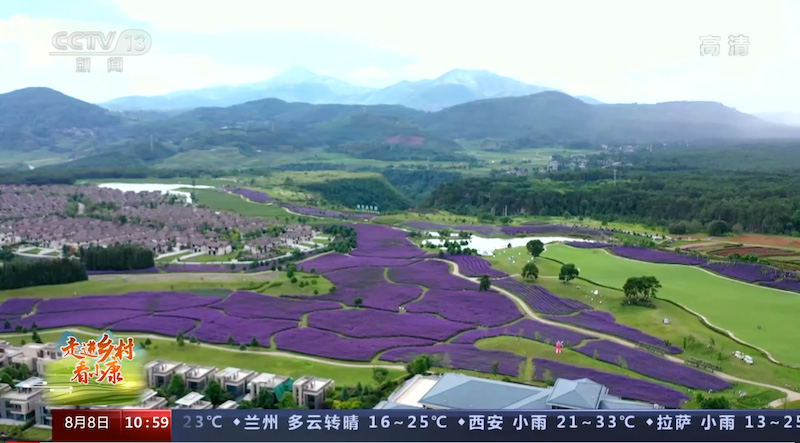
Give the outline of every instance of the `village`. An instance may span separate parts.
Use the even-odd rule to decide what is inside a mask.
[[[311,226],[299,224],[281,225],[278,221],[244,217],[234,213],[215,211],[189,204],[172,194],[162,194],[158,192],[126,192],[93,186],[0,186],[0,246],[13,248],[18,255],[39,258],[60,258],[80,249],[95,246],[105,247],[117,244],[135,244],[151,250],[157,259],[213,261],[226,262],[233,260],[266,260],[288,254],[293,250],[308,251],[318,247],[318,234]]]

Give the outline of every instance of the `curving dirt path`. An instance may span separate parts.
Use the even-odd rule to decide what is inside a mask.
[[[385,364],[355,363],[332,360],[281,351],[256,351],[248,349],[244,350],[233,349],[223,346],[199,342],[189,344],[192,346],[197,346],[226,352],[252,354],[286,357],[310,361],[334,366],[356,368],[381,368],[397,370],[405,370],[405,366],[401,365]],[[65,332],[82,333],[92,336],[98,334],[95,332],[73,327],[74,328],[62,328],[41,330],[43,333],[58,332]],[[127,333],[124,335],[137,338],[166,341],[172,341],[172,339],[162,336],[153,334],[131,333]],[[3,334],[2,337],[27,337],[31,334],[25,333],[16,333],[12,334]]]
[[[593,335],[631,348],[638,348],[637,345],[622,338],[568,324],[553,321],[543,318],[534,312],[524,301],[514,294],[502,288],[496,286],[492,286],[493,290],[502,293],[508,297],[529,317],[543,323],[568,329],[585,334]],[[780,407],[784,401],[795,401],[800,400],[800,393],[786,388],[741,378],[722,372],[715,371],[713,374],[718,377],[728,381],[745,383],[783,392],[787,397],[770,402],[768,406],[772,408]],[[450,264],[454,265],[453,274],[461,278],[475,282],[480,280],[476,278],[471,278],[461,274],[457,263],[434,258],[433,260],[445,261]],[[670,361],[681,364],[685,364],[685,361],[673,355],[666,354],[665,357]]]

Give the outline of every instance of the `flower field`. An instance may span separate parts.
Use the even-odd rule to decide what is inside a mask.
[[[676,354],[682,352],[680,348],[673,346],[667,347],[662,339],[646,334],[634,328],[616,323],[612,314],[604,311],[583,311],[576,314],[568,316],[548,316],[547,319],[574,325],[626,339],[636,343],[640,342],[653,346],[661,348],[668,352]]]
[[[341,305],[335,302],[319,300],[307,300],[303,301],[280,297],[266,297],[262,294],[245,291],[237,291],[209,307],[223,310],[227,315],[244,318],[273,318],[299,321],[304,314],[315,311],[325,310],[340,309]]]
[[[400,267],[409,265],[418,262],[418,259],[370,257],[366,256],[356,257],[333,252],[321,255],[298,263],[306,269],[313,269],[319,273],[326,273],[332,271],[351,268],[376,267]]]
[[[265,203],[275,199],[270,196],[264,192],[254,190],[245,188],[231,187],[225,187],[224,189],[228,192],[235,194],[240,195],[244,197],[250,201],[257,203]]]
[[[759,283],[763,286],[766,286],[772,288],[795,292],[800,293],[800,282],[796,279],[785,279],[777,281],[765,282]]]
[[[561,378],[574,379],[588,378],[607,387],[611,395],[632,399],[651,402],[672,408],[679,408],[682,402],[690,399],[687,395],[669,387],[646,381],[624,376],[576,366],[539,358],[533,358],[534,370],[533,379],[538,380],[544,380],[547,373],[551,379]]]
[[[407,312],[422,313],[431,313],[438,314],[446,319],[464,323],[471,323],[478,326],[496,326],[509,323],[522,317],[522,314],[511,300],[499,293],[491,291],[484,292],[472,291],[450,291],[439,289],[429,289],[420,300],[405,305]]]
[[[454,255],[447,254],[443,257],[457,264],[461,274],[472,277],[479,277],[483,275],[486,275],[490,277],[504,277],[508,275],[501,271],[492,268],[490,263],[481,257],[473,255]]]
[[[709,263],[702,266],[702,267],[734,279],[740,280],[752,283],[777,280],[781,273],[778,269],[766,266],[756,264],[740,263]]]
[[[19,316],[31,312],[33,308],[41,299],[39,298],[20,298],[18,299],[9,299],[0,304],[0,316],[6,317],[13,316]]]
[[[351,226],[357,231],[356,248],[351,251],[349,255],[365,257],[396,258],[411,258],[424,256],[425,252],[417,247],[407,239],[407,233],[404,231],[379,225],[357,224]]]
[[[434,340],[408,337],[352,338],[339,336],[335,333],[311,328],[296,328],[276,333],[275,342],[278,349],[339,360],[358,361],[368,361],[382,351],[393,348],[415,346],[425,346],[434,344]]]
[[[162,316],[148,315],[150,316],[139,316],[130,318],[113,324],[113,330],[121,332],[137,332],[152,333],[171,336],[177,336],[179,332],[185,333],[190,331],[195,328],[196,324],[195,320],[186,317]]]
[[[534,311],[546,314],[559,315],[564,315],[583,310],[588,310],[592,309],[590,306],[576,300],[556,296],[540,286],[532,284],[523,283],[509,277],[509,278],[494,280],[494,284],[518,296],[530,306]]]
[[[434,315],[425,313],[393,313],[379,310],[365,309],[349,309],[345,310],[315,312],[308,315],[307,320],[308,327],[325,330],[356,338],[394,337],[399,336],[414,337],[433,340],[442,341],[461,332],[475,327],[471,325],[438,318]]]
[[[521,337],[554,345],[556,341],[564,341],[565,346],[570,347],[586,340],[596,338],[572,330],[555,326],[530,319],[523,319],[510,325],[492,328],[471,330],[460,334],[453,339],[451,343],[458,344],[473,344],[477,341],[482,339],[500,336],[504,336]]]
[[[638,373],[652,378],[695,389],[706,391],[716,391],[729,388],[731,384],[706,372],[673,362],[646,351],[603,340],[589,342],[582,346],[574,349],[580,353],[593,357],[597,352],[597,359],[616,365],[621,366]]]
[[[449,273],[449,265],[445,262],[433,260],[429,260],[402,267],[395,267],[389,268],[388,277],[393,282],[400,283],[425,286],[423,287],[455,291],[471,290],[477,291],[478,287],[477,283],[460,278]]]
[[[662,251],[632,246],[617,246],[609,249],[616,255],[626,258],[653,263],[678,264],[695,265],[701,265],[707,262],[705,258],[691,257],[672,252]]]

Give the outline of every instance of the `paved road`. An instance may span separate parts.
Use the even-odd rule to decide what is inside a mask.
[[[637,345],[624,339],[595,331],[564,323],[560,323],[545,319],[539,316],[522,300],[512,293],[502,288],[493,285],[492,289],[504,294],[517,304],[527,316],[540,322],[595,336],[633,348],[638,348]],[[785,399],[779,399],[769,403],[769,407],[776,408],[782,405],[784,400],[789,401],[795,401],[800,400],[800,393],[786,388],[746,379],[741,378],[721,372],[714,372],[714,376],[733,382],[740,382],[776,390],[782,392],[787,395]],[[445,262],[454,265],[454,275],[471,281],[478,282],[478,278],[471,278],[461,274],[457,263],[447,261]],[[685,364],[685,361],[673,355],[666,355],[667,359],[676,363]],[[446,260],[434,259],[435,260],[445,261]]]

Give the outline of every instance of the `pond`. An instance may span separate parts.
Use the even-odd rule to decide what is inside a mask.
[[[476,249],[479,255],[494,256],[493,251],[507,248],[509,243],[514,247],[524,246],[530,241],[536,239],[540,240],[545,244],[558,242],[579,241],[594,242],[591,240],[587,240],[565,237],[540,237],[535,236],[527,237],[501,238],[488,238],[473,235],[467,240],[470,244],[465,247]],[[443,243],[443,239],[437,238],[439,234],[434,232],[433,238],[426,239],[423,243],[428,242],[435,245],[439,245]],[[464,240],[453,236],[450,241],[459,241]]]
[[[104,183],[97,185],[100,187],[115,189],[125,192],[131,191],[136,192],[160,192],[164,194],[174,194],[183,197],[187,202],[191,203],[191,196],[189,192],[181,191],[176,191],[176,189],[186,188],[201,189],[211,189],[214,187],[199,185],[194,186],[183,184],[170,184],[148,183]]]

